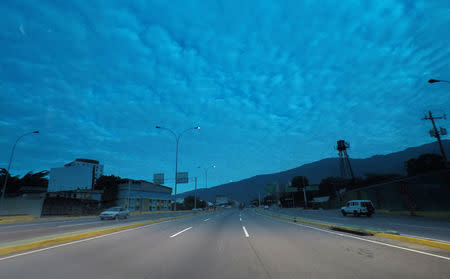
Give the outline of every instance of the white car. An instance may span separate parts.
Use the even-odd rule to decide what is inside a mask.
[[[344,217],[348,214],[353,214],[354,216],[358,216],[365,215],[369,217],[376,212],[373,205],[371,201],[369,200],[352,200],[347,202],[345,206],[341,207],[341,212]]]
[[[129,216],[129,212],[127,209],[120,207],[112,207],[100,213],[100,218],[101,220],[108,219],[125,219]]]

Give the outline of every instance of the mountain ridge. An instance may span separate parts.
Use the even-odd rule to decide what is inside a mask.
[[[259,196],[257,194],[265,195],[265,185],[272,183],[286,183],[291,180],[294,176],[303,175],[307,177],[311,184],[318,184],[324,178],[331,176],[340,176],[339,171],[339,158],[336,157],[332,158],[326,158],[316,161],[304,164],[298,167],[280,172],[274,173],[256,175],[239,181],[227,183],[206,189],[197,189],[198,198],[210,201],[214,200],[216,195],[225,195],[230,199],[247,202]],[[376,155],[366,158],[350,158],[350,162],[355,176],[363,176],[368,173],[394,173],[406,175],[405,161],[414,158],[426,153],[434,153],[439,154],[439,147],[437,142],[433,142],[413,147],[409,147],[403,150],[381,155]],[[442,142],[447,155],[450,153],[450,140],[443,140]],[[177,198],[182,198],[189,195],[193,195],[195,191],[189,191],[177,194]]]

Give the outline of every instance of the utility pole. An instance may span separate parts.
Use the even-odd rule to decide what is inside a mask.
[[[197,177],[195,177],[195,184],[194,199],[194,209],[198,208],[196,206],[197,192]]]
[[[421,120],[431,120],[433,128],[434,129],[430,130],[430,136],[435,137],[437,140],[439,144],[440,150],[445,163],[447,166],[447,159],[441,140],[441,135],[446,135],[447,133],[446,129],[441,127],[440,127],[439,131],[436,127],[434,119],[444,119],[446,118],[445,114],[444,116],[433,116],[431,111],[429,111],[428,114],[428,116],[426,116]]]
[[[302,176],[303,180],[303,191],[304,197],[305,209],[307,208],[307,204],[306,191],[306,187],[305,178],[306,177]]]
[[[292,192],[293,208],[295,208],[295,203],[294,196],[294,192]]]
[[[261,204],[261,200],[260,193],[258,193],[258,206],[259,208]]]
[[[305,178],[306,177],[302,176],[303,187],[304,203],[304,207],[306,210],[307,206],[307,202],[306,191],[306,183]]]

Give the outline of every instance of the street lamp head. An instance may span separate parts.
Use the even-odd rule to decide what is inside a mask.
[[[162,128],[159,126],[154,127],[157,129],[158,129]]]
[[[441,82],[439,81],[441,80],[431,79],[427,82],[432,83]]]
[[[38,131],[33,131],[32,133],[38,134],[40,132]]]
[[[199,130],[200,130],[200,126],[196,126],[196,127],[193,128]]]
[[[216,165],[212,165],[212,168],[216,168]]]

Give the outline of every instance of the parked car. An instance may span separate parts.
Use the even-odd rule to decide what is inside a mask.
[[[354,216],[358,216],[365,215],[369,217],[376,212],[373,205],[371,201],[369,200],[350,200],[352,201],[348,201],[346,205],[342,207],[341,208],[342,215],[345,216],[348,214],[353,214]]]
[[[101,220],[108,219],[124,219],[128,218],[129,214],[129,212],[127,209],[120,207],[112,207],[100,213],[100,218]]]

